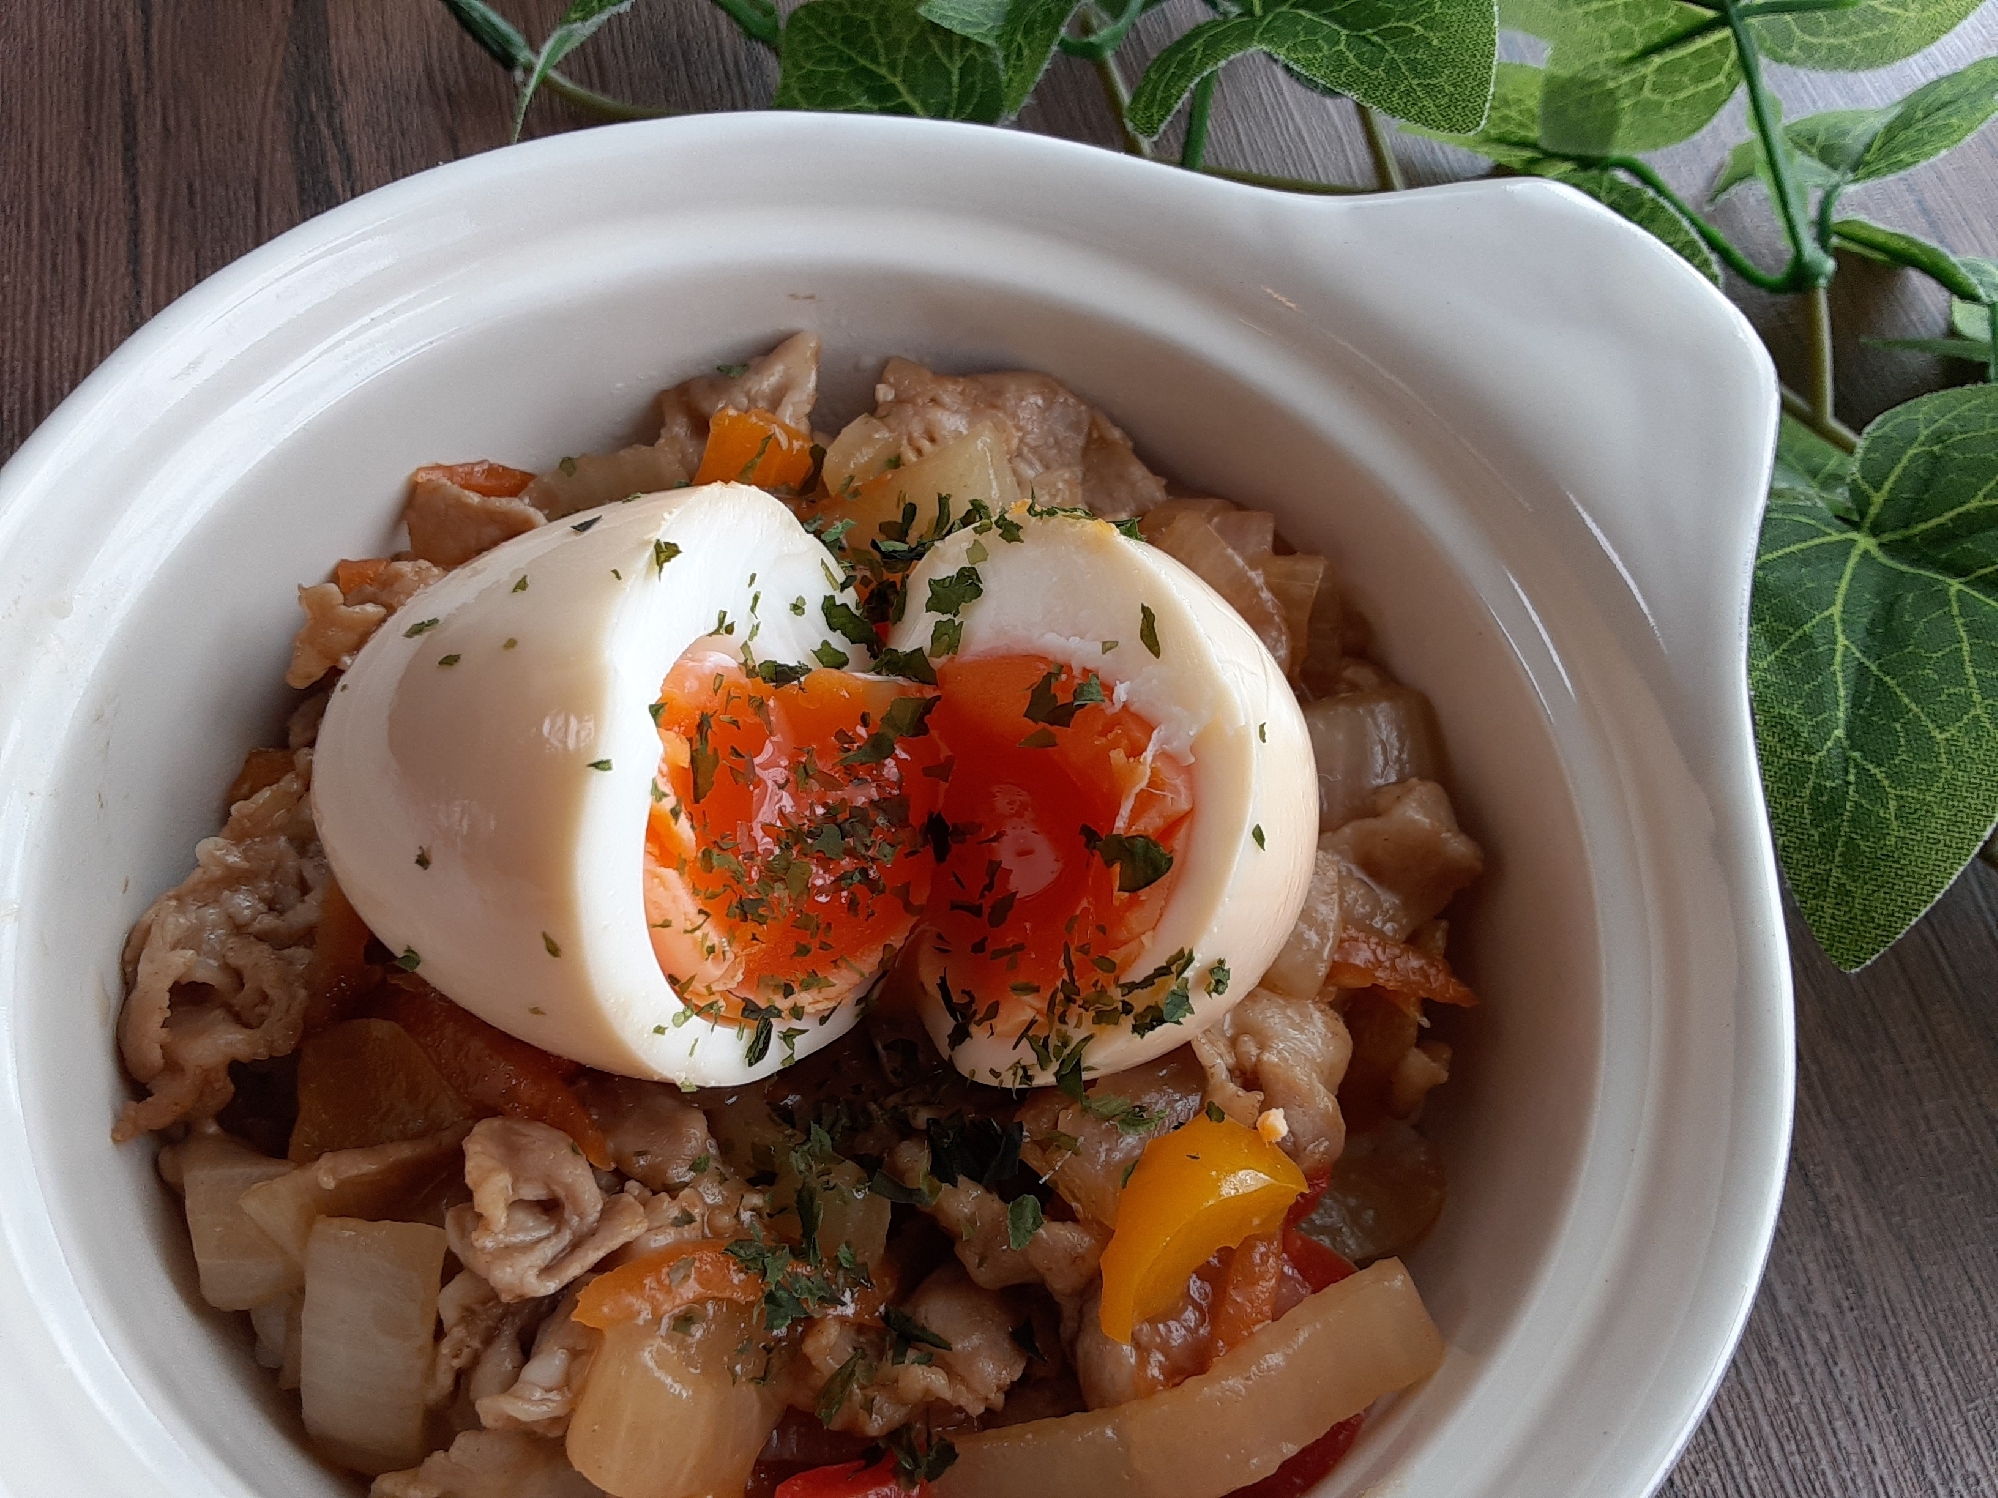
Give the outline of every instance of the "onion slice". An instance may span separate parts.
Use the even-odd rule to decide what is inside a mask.
[[[938,1498],[1036,1498],[1075,1493],[1097,1498],[1219,1498],[1263,1477],[1337,1423],[1367,1408],[1377,1397],[1427,1376],[1441,1363],[1445,1346],[1400,1261],[1386,1258],[1307,1299],[1284,1317],[1263,1327],[1201,1374],[1161,1393],[1105,1409],[978,1432],[956,1438],[958,1461],[933,1484]]]

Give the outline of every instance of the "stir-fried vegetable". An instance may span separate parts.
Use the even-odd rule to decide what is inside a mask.
[[[723,408],[711,418],[707,442],[694,483],[738,482],[768,489],[798,490],[810,476],[814,465],[810,434],[791,427],[766,410],[744,412]]]
[[[763,1283],[724,1251],[725,1245],[717,1239],[673,1245],[625,1264],[593,1280],[580,1294],[572,1319],[601,1330],[626,1322],[662,1322],[687,1307],[715,1299],[753,1304],[763,1296]]]
[[[1088,1493],[1093,1498],[1220,1498],[1275,1472],[1283,1462],[1391,1390],[1403,1388],[1436,1369],[1445,1348],[1404,1268],[1396,1260],[1384,1260],[1316,1294],[1215,1362],[1211,1369],[1169,1390],[1105,1409],[955,1436],[958,1460],[934,1483],[940,1498],[1043,1498],[1054,1492]]]
[[[1116,1231],[1102,1258],[1102,1330],[1115,1341],[1129,1343],[1135,1323],[1166,1312],[1184,1293],[1191,1274],[1218,1251],[1280,1226],[1290,1205],[1307,1187],[1303,1174],[1283,1151],[1243,1124],[1202,1116],[1146,1145],[1119,1202]]]
[[[703,1498],[740,1493],[782,1409],[782,1394],[764,1366],[765,1352],[754,1335],[751,1308],[726,1301],[711,1301],[676,1313],[661,1324],[629,1319],[610,1326],[593,1361],[567,1435],[567,1454],[578,1471],[616,1498]]]
[[[304,1421],[315,1442],[333,1458],[362,1472],[377,1473],[413,1465],[424,1457],[425,1394],[431,1374],[439,1282],[446,1245],[443,1230],[425,1224],[322,1217],[313,1228],[305,1262],[305,1294],[302,1315],[301,1396]]]
[[[223,1310],[244,1310],[271,1299],[300,1283],[299,1267],[240,1206],[243,1194],[253,1186],[291,1173],[287,1164],[261,1155],[223,1134],[194,1134],[181,1149],[186,1214],[204,1300]]]
[[[389,980],[395,991],[394,1018],[424,1052],[456,1094],[478,1108],[550,1125],[569,1135],[596,1169],[610,1169],[613,1162],[603,1133],[568,1084],[575,1067],[482,1021],[412,974],[396,972]]]

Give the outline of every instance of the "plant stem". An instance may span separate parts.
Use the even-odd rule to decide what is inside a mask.
[[[1316,195],[1367,195],[1374,189],[1341,184],[1330,184],[1292,177],[1226,168],[1214,168],[1202,167],[1203,174],[1223,179],[1274,190]]]
[[[1994,301],[1986,306],[1990,350],[1987,359],[1987,381],[1998,385],[1998,301]]]
[[[1398,161],[1394,154],[1391,140],[1380,114],[1373,107],[1354,102],[1359,113],[1372,158],[1379,191],[1402,191],[1407,185]]]
[[[1083,37],[1071,37],[1065,34],[1058,39],[1058,45],[1064,53],[1094,61],[1109,56],[1122,42],[1144,7],[1144,0],[1128,0],[1123,13],[1114,20],[1105,18],[1099,8],[1093,5],[1089,8],[1097,23],[1095,28]]]
[[[1784,412],[1810,428],[1826,441],[1848,453],[1856,451],[1860,435],[1835,419],[1819,420],[1806,397],[1787,386],[1780,386],[1781,403]]]
[[[1807,294],[1810,322],[1811,378],[1809,397],[1815,426],[1835,421],[1835,360],[1828,289],[1822,284],[1811,288]]]
[[[1772,193],[1792,255],[1784,278],[1791,283],[1786,291],[1825,286],[1836,272],[1835,262],[1811,232],[1804,193],[1796,182],[1789,144],[1783,132],[1775,102],[1761,74],[1758,48],[1739,0],[1722,0],[1722,10],[1734,39],[1752,119],[1769,169]]]
[[[604,95],[572,82],[559,72],[550,71],[542,80],[542,87],[578,107],[612,121],[625,121],[676,117],[680,111],[642,106]]]
[[[1126,153],[1145,159],[1152,157],[1150,145],[1132,129],[1127,115],[1130,95],[1112,48],[1091,59],[1107,103],[1118,125],[1123,138],[1123,148]],[[1102,11],[1093,4],[1086,7],[1083,17],[1085,39],[1106,34],[1110,27]]]
[[[1778,293],[1796,290],[1788,272],[1771,274],[1757,266],[1723,234],[1694,209],[1646,162],[1637,157],[1615,156],[1601,159],[1601,164],[1625,172],[1665,201],[1737,276],[1761,290]]]
[[[1180,159],[1181,168],[1198,172],[1202,166],[1219,70],[1206,74],[1194,87],[1189,108],[1188,122]]]

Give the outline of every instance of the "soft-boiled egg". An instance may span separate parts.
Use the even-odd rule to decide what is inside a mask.
[[[405,965],[487,1021],[542,1048],[604,1070],[695,1085],[733,1084],[767,1074],[851,1028],[862,993],[914,923],[935,865],[919,830],[942,785],[917,773],[936,758],[923,738],[931,694],[912,684],[862,676],[872,636],[828,551],[777,500],[744,485],[721,484],[645,496],[537,528],[474,559],[425,590],[363,649],[334,694],[320,733],[313,792],[328,861],[356,910]]]
[[[943,693],[929,723],[950,757],[939,821],[950,839],[915,955],[927,1028],[961,1073],[980,1081],[1020,1087],[1120,1070],[1172,1050],[1215,1021],[1260,979],[1294,924],[1313,869],[1317,794],[1307,729],[1282,671],[1246,623],[1205,583],[1171,557],[1097,519],[1020,508],[941,538],[908,576],[906,606],[888,641],[892,651],[926,653]]]

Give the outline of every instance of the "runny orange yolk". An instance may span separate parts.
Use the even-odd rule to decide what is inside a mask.
[[[647,918],[661,965],[696,1010],[715,1003],[717,1017],[756,1019],[821,1012],[865,987],[888,948],[905,945],[921,917],[964,1020],[1011,1030],[1032,1024],[1078,990],[1102,992],[1125,967],[1167,901],[1192,811],[1191,773],[1181,761],[1151,751],[1152,726],[1133,710],[1111,704],[1101,679],[1035,655],[942,662],[938,689],[824,669],[779,687],[748,676],[728,657],[707,654],[675,664],[655,709],[663,750],[646,843]]]
[[[953,759],[941,814],[951,830],[949,855],[933,886],[927,915],[958,1012],[967,1021],[1015,1030],[1056,1008],[1062,995],[1107,987],[1155,924],[1175,882],[1171,864],[1186,838],[1192,806],[1191,774],[1180,760],[1150,752],[1153,727],[1130,708],[1113,705],[1101,680],[1036,655],[950,661],[939,668],[942,698],[929,723]]]
[[[660,964],[695,1008],[718,1002],[718,1017],[793,1018],[826,1010],[872,979],[887,946],[903,943],[927,899],[936,863],[925,845],[924,827],[945,789],[937,767],[943,751],[925,721],[936,704],[932,688],[824,669],[779,686],[751,677],[726,656],[702,654],[674,664],[654,712],[663,748],[648,827],[645,880],[647,920]]]

